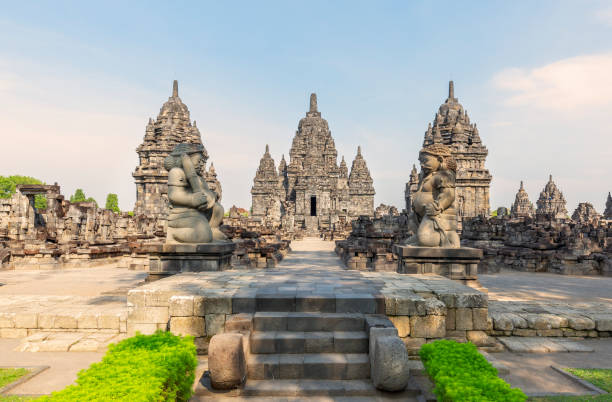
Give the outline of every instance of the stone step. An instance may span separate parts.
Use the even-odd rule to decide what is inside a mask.
[[[328,313],[351,313],[374,314],[384,314],[385,310],[384,297],[369,288],[355,289],[355,292],[335,292],[333,286],[319,291],[315,290],[309,291],[271,289],[267,291],[239,290],[232,297],[232,310],[237,313],[270,312],[305,312]]]
[[[251,353],[258,354],[263,354],[286,353],[290,354],[333,353],[368,353],[369,347],[369,336],[363,331],[310,332],[272,331],[270,332],[255,332],[251,333],[250,344]]]
[[[375,388],[370,380],[302,380],[248,380],[241,392],[241,396],[260,397],[306,397],[327,396],[356,397],[373,397],[386,395],[395,396],[393,394],[380,392]],[[407,390],[401,393],[402,398],[397,400],[404,401],[409,400],[404,398],[417,397],[420,393],[416,390]]]
[[[311,313],[289,312],[256,312],[253,318],[253,331],[284,331],[307,332],[336,331],[362,331],[365,329],[364,318],[362,314],[354,313]]]
[[[356,354],[326,353],[318,354],[259,354],[249,355],[247,363],[249,380],[300,379],[344,380],[365,379],[370,377],[369,355],[364,353]]]

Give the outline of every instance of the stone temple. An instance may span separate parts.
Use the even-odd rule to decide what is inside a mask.
[[[553,217],[555,219],[563,219],[568,218],[568,213],[566,207],[566,201],[562,193],[554,182],[550,174],[549,180],[540,194],[537,203],[536,215]]]
[[[337,159],[337,151],[327,122],[318,110],[316,93],[310,96],[310,109],[300,121],[289,153],[290,159],[288,165],[283,156],[277,169],[267,146],[254,179],[252,190],[252,217],[268,221],[271,225],[281,225],[286,230],[303,229],[312,234],[322,230],[333,230],[337,223],[345,224],[362,215],[373,216],[374,208],[374,192],[373,181],[359,146],[349,174],[344,156],[338,166]]]
[[[161,108],[156,120],[150,119],[147,125],[143,142],[136,150],[139,157],[139,164],[133,174],[135,180],[137,195],[133,214],[157,218],[158,224],[158,232],[163,231],[165,233],[168,210],[167,181],[168,173],[164,167],[164,160],[178,143],[184,142],[203,145],[200,132],[195,122],[191,123],[189,110],[178,95],[178,82],[174,80],[172,94]],[[211,162],[209,170],[202,173],[211,189],[221,197],[221,187],[214,168]],[[204,148],[204,156],[208,158],[207,152]]]
[[[515,201],[511,207],[510,214],[513,218],[520,217],[533,217],[535,214],[535,210],[533,205],[530,201],[527,193],[524,188],[523,181],[520,182],[520,187],[515,197]]]
[[[467,112],[454,96],[454,83],[450,80],[448,97],[440,107],[434,118],[433,125],[430,123],[425,133],[423,146],[439,143],[446,145],[451,148],[452,154],[457,163],[456,188],[456,197],[455,202],[459,220],[467,217],[488,216],[490,207],[489,190],[492,176],[485,167],[485,161],[489,151],[482,143],[477,126],[471,123]],[[406,185],[405,194],[407,212],[411,211],[411,194],[415,192],[418,181],[418,175],[414,166],[409,181]]]

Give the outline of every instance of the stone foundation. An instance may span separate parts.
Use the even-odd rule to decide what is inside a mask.
[[[478,264],[482,258],[482,250],[469,248],[447,248],[425,247],[414,247],[394,245],[393,252],[397,257],[397,272],[403,274],[434,274],[441,275],[460,282],[470,286],[479,287],[477,274],[478,272]]]
[[[172,275],[185,272],[221,271],[231,269],[231,262],[232,254],[236,246],[233,242],[220,242],[216,243],[194,244],[174,244],[152,245],[149,248],[149,275],[148,280],[155,280]]]
[[[483,293],[446,278],[435,275],[402,275],[387,273],[323,270],[274,269],[270,270],[247,270],[215,272],[183,273],[141,286],[128,292],[128,307],[130,311],[127,322],[128,336],[136,331],[151,333],[158,329],[165,329],[195,336],[200,354],[205,352],[211,336],[226,331],[226,325],[235,317],[250,316],[256,312],[285,312],[289,314],[309,313],[318,315],[335,314],[384,314],[393,322],[410,353],[416,354],[421,345],[431,340],[449,338],[466,341],[473,331],[481,333],[489,327],[487,316],[488,296]],[[297,286],[304,290],[298,292]]]

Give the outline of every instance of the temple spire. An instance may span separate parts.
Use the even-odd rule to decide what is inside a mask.
[[[449,81],[449,99],[454,99],[454,83],[451,79],[451,81]]]
[[[317,97],[316,93],[311,93],[310,98],[310,110],[308,110],[312,113],[313,112],[317,112],[318,110],[317,101]]]
[[[358,146],[357,155],[361,155],[361,146]]]
[[[172,97],[178,97],[178,81],[176,80],[173,81],[173,86]]]
[[[265,153],[269,153],[269,146],[270,145],[266,144]]]

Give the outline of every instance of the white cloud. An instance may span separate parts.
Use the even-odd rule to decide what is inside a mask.
[[[542,66],[529,69],[525,68],[509,68],[501,71],[493,77],[494,88],[511,93],[505,100],[506,106],[522,106],[532,108],[566,112],[579,112],[592,108],[599,108],[612,105],[612,53],[600,53],[602,54],[585,55],[564,59]]]

